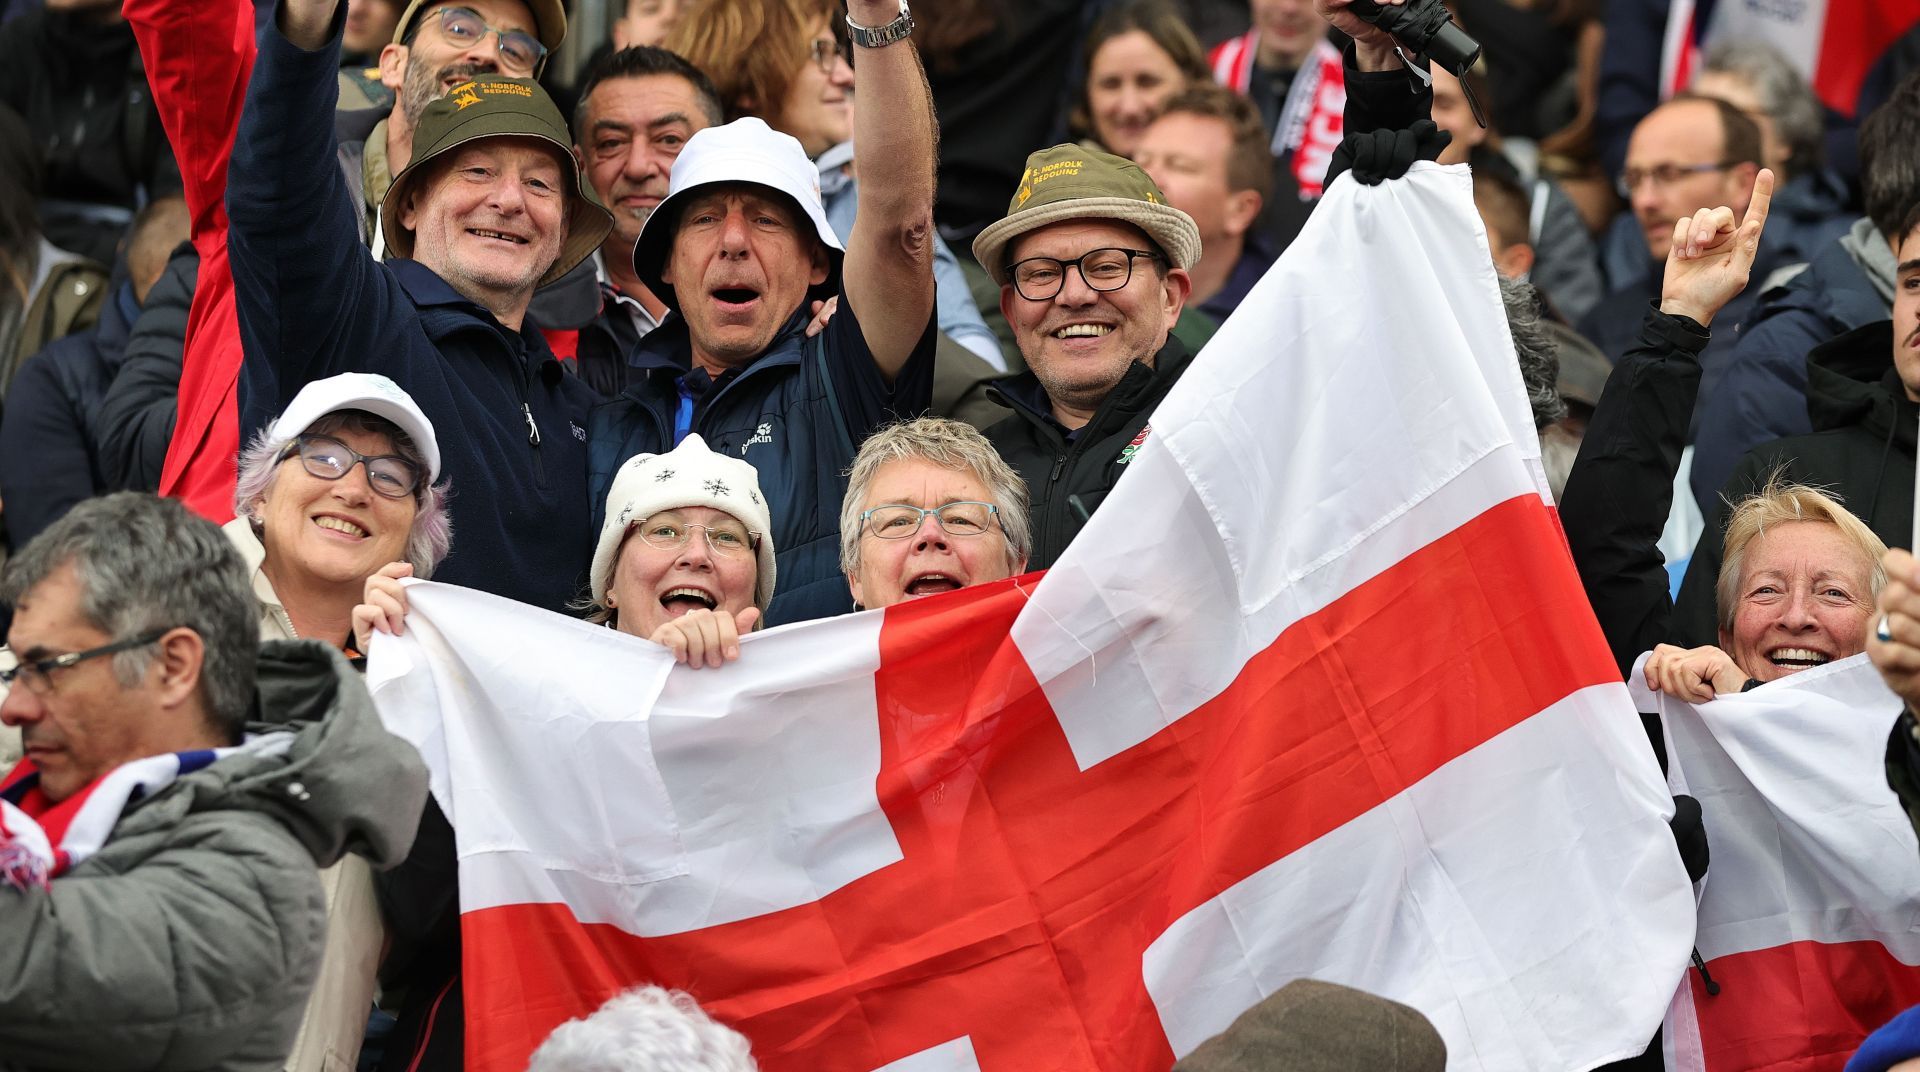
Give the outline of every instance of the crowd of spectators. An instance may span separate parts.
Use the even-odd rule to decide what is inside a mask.
[[[940,0],[479,0],[13,0],[0,21],[0,535],[10,653],[0,717],[26,749],[0,799],[47,824],[128,760],[180,757],[98,850],[0,894],[11,978],[0,985],[0,1063],[242,1068],[460,1068],[463,1021],[453,837],[410,750],[382,733],[353,675],[380,634],[405,631],[407,576],[469,586],[661,644],[688,666],[722,668],[754,629],[886,606],[1052,566],[1125,472],[1158,404],[1301,229],[1335,175],[1392,182],[1418,158],[1467,166],[1568,542],[1623,676],[1649,649],[1648,684],[1699,701],[1869,650],[1903,698],[1920,701],[1920,577],[1898,547],[1911,543],[1920,347],[1920,27],[1874,57],[1856,99],[1822,99],[1789,59],[1759,39],[1713,40],[1675,92],[1659,93],[1665,4],[1571,0],[1451,0],[1452,16],[1486,48],[1471,70],[1424,69],[1340,0]],[[535,1054],[537,1069],[752,1067],[744,1045],[680,994],[624,994]],[[1349,1017],[1399,1024],[1420,1067],[1442,1067],[1445,1049],[1416,1012],[1347,991],[1287,988],[1180,1067],[1238,1068]],[[166,499],[222,352],[242,354],[227,398],[243,446],[221,531]],[[229,941],[158,964],[124,952],[225,908],[243,901]],[[103,968],[82,984],[40,949],[67,938],[96,943]],[[1674,835],[1691,871],[1707,867],[1698,811],[1679,808]],[[99,1007],[139,1029],[90,1031]],[[1888,759],[1915,751],[1904,715]]]

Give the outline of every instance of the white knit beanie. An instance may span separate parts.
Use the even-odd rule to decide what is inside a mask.
[[[775,553],[769,508],[760,492],[753,465],[712,452],[699,434],[691,434],[666,454],[639,454],[627,460],[617,471],[607,499],[605,518],[591,567],[591,594],[594,603],[603,607],[618,553],[629,525],[659,512],[693,506],[709,507],[729,514],[759,536],[755,603],[764,613],[775,588]]]

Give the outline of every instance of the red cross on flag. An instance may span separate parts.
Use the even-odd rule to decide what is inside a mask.
[[[1673,1072],[1733,1072],[1762,1068],[1779,1072],[1838,1070],[1869,1033],[1920,999],[1920,847],[1904,810],[1881,776],[1887,737],[1901,706],[1863,654],[1695,706],[1649,692],[1637,674],[1632,688],[1639,707],[1660,713],[1668,735],[1672,786],[1700,801],[1712,859],[1700,892],[1697,943],[1719,992],[1709,996],[1700,975],[1692,972],[1676,997],[1662,1041]]]
[[[681,987],[750,1038],[766,1070],[1160,1070],[1294,977],[1350,983],[1417,1006],[1438,1026],[1457,1069],[1584,1069],[1645,1047],[1682,975],[1693,937],[1693,896],[1665,823],[1671,801],[1542,496],[1536,441],[1465,169],[1420,164],[1405,182],[1335,185],[1302,235],[1168,396],[1123,480],[1051,572],[749,638],[729,668],[688,672],[645,642],[459,589],[415,586],[408,635],[374,645],[368,682],[391,725],[421,748],[459,840],[469,1068],[516,1071],[551,1028],[638,981]]]

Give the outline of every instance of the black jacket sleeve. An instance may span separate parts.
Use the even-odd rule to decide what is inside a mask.
[[[1657,544],[1671,508],[1673,484],[1702,374],[1698,358],[1710,335],[1694,320],[1649,309],[1638,337],[1608,378],[1566,485],[1559,508],[1571,550],[1588,597],[1624,679],[1638,656],[1658,643],[1669,641],[1672,609],[1667,571]]]
[[[191,243],[183,243],[173,254],[162,275],[149,292],[141,313],[130,330],[125,360],[102,401],[98,417],[102,473],[114,489],[152,491],[158,490],[162,469],[176,419],[186,325],[197,278],[198,257]]]

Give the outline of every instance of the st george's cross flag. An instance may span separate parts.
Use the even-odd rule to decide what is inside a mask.
[[[1696,706],[1649,692],[1637,672],[1632,691],[1643,710],[1660,712],[1668,735],[1672,787],[1699,800],[1712,859],[1701,885],[1697,944],[1718,993],[1708,994],[1702,975],[1690,972],[1673,1005],[1663,1042],[1671,1072],[1837,1072],[1867,1034],[1920,999],[1920,843],[1882,771],[1887,737],[1901,706],[1863,654]]]
[[[367,680],[389,726],[420,748],[458,840],[469,1068],[517,1072],[547,1032],[633,983],[681,987],[750,1039],[763,1069],[780,1070],[1153,1070],[1161,1072],[1260,999],[1300,976],[1346,983],[1414,1005],[1442,1032],[1453,1069],[1584,1069],[1643,1050],[1659,1025],[1693,944],[1693,896],[1666,823],[1671,800],[1546,504],[1531,419],[1465,170],[1418,163],[1407,179],[1369,188],[1337,181],[1302,234],[1170,392],[1114,490],[1052,571],[746,638],[736,664],[688,671],[648,642],[452,587],[413,585],[407,634],[374,643]]]

